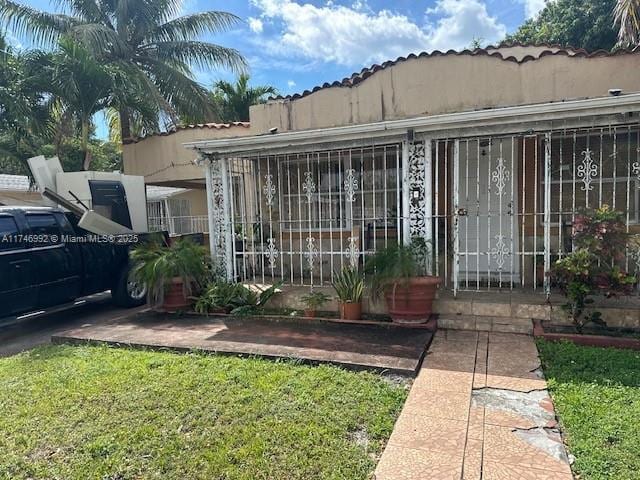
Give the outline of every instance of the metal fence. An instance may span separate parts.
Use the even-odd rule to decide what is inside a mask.
[[[209,172],[212,192],[210,206],[215,250],[225,259],[228,274],[240,280],[267,282],[281,280],[289,284],[320,285],[332,281],[334,273],[346,265],[363,266],[366,257],[385,246],[417,236],[425,239],[431,248],[429,266],[433,274],[442,277],[444,286],[453,290],[503,290],[524,289],[549,293],[549,272],[552,262],[570,252],[572,223],[581,210],[609,205],[625,214],[627,232],[639,232],[640,186],[640,132],[636,124],[538,131],[524,128],[521,133],[473,135],[457,132],[455,136],[440,138],[435,134],[395,143],[292,153],[233,156],[212,162]],[[636,272],[640,255],[630,251],[623,268]]]
[[[335,273],[346,265],[360,266],[367,255],[401,238],[401,144],[354,148],[298,154],[270,155],[229,159],[227,165],[230,182],[231,218],[233,241],[234,275],[242,280],[261,281],[281,280],[293,284],[318,285],[331,281]]]

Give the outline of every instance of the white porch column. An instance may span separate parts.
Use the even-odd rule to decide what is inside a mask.
[[[208,227],[210,254],[212,259],[217,258],[217,249],[215,232],[217,228],[215,221],[214,210],[215,209],[214,202],[214,188],[213,183],[212,162],[206,155],[200,154],[200,161],[205,171],[206,196],[207,200],[207,207]]]
[[[402,183],[403,235],[405,244],[409,244],[414,237],[419,237],[424,239],[428,246],[427,258],[424,259],[426,268],[429,274],[432,274],[433,266],[432,256],[433,248],[432,215],[432,164],[431,139],[421,139],[413,142],[405,141],[402,145],[402,168],[403,172]]]
[[[459,209],[460,205],[459,184],[459,139],[454,140],[453,155],[453,186],[453,210],[452,214],[453,222],[453,270],[452,274],[453,290],[454,296],[457,296],[459,283],[460,255],[460,242],[459,237],[460,225],[459,227],[460,220]]]
[[[227,162],[226,158],[216,159],[208,155],[201,155],[200,163],[204,166],[207,195],[207,211],[209,227],[209,242],[212,261],[220,274],[223,274],[228,281],[233,281],[233,245],[232,228],[230,217],[231,200]]]
[[[545,151],[544,164],[544,176],[545,180],[544,193],[544,277],[544,291],[548,297],[550,294],[550,277],[549,279],[550,265],[551,237],[551,133],[546,133],[544,140]]]
[[[403,141],[402,144],[402,201],[402,218],[403,244],[409,244],[411,239],[411,228],[410,209],[412,192],[411,191],[411,185],[409,159],[409,141]]]
[[[223,157],[219,160],[220,164],[222,186],[223,204],[223,210],[222,221],[224,224],[223,228],[224,240],[224,252],[226,272],[227,281],[234,281],[234,263],[233,226],[231,220],[231,210],[233,207],[231,202],[230,185],[231,180],[229,176],[228,161],[227,157]]]

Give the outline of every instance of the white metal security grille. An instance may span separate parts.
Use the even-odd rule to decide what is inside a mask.
[[[333,146],[299,151],[283,146],[281,151],[212,157],[208,171],[209,207],[213,253],[224,265],[229,278],[262,283],[280,280],[297,285],[318,285],[330,283],[334,273],[346,265],[361,267],[368,255],[394,242],[407,242],[416,235],[428,241],[431,251],[428,265],[432,273],[442,278],[445,289],[478,291],[524,289],[548,293],[550,264],[571,251],[571,228],[578,212],[607,204],[625,214],[628,232],[640,234],[640,134],[637,124],[602,125],[597,119],[588,119],[589,127],[552,129],[548,123],[541,127],[536,123],[508,127],[492,126],[408,135],[404,141],[374,145],[341,147]],[[632,250],[622,266],[631,271],[640,270],[640,254]],[[564,125],[586,125],[582,121]]]
[[[397,144],[329,150],[302,153],[235,157],[226,159],[232,205],[229,218],[233,235],[233,277],[243,281],[266,282],[281,280],[291,284],[320,285],[331,281],[335,272],[348,265],[355,267],[362,266],[367,255],[401,238],[401,146]]]
[[[434,142],[439,150],[451,151],[453,158],[453,177],[442,180],[436,177],[436,185],[445,185],[450,181],[453,186],[453,208],[451,214],[454,253],[453,260],[453,290],[481,290],[524,288],[548,293],[550,288],[548,273],[552,262],[572,251],[571,232],[573,221],[579,212],[607,205],[625,213],[628,232],[636,234],[638,221],[640,174],[639,145],[638,127],[634,125],[624,125],[581,129],[567,129],[529,134],[441,140]],[[623,267],[633,271],[637,268],[631,252]]]

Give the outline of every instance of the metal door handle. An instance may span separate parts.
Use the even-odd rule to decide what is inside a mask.
[[[459,216],[467,216],[468,214],[468,212],[466,208],[460,208],[456,209],[456,215]]]

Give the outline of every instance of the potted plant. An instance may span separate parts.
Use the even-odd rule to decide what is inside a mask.
[[[415,236],[409,245],[398,244],[389,246],[379,251],[367,261],[365,271],[369,280],[372,298],[385,297],[388,311],[393,321],[397,323],[409,324],[427,322],[432,312],[432,306],[438,285],[442,282],[439,277],[427,275],[430,256],[430,250],[426,240]]]
[[[325,304],[332,299],[330,296],[322,292],[316,291],[312,291],[307,294],[301,297],[302,302],[308,307],[304,310],[304,317],[314,318],[319,307],[323,306]]]
[[[187,310],[192,303],[190,297],[194,290],[199,290],[208,272],[208,266],[205,247],[196,244],[188,238],[180,238],[167,247],[157,242],[152,242],[140,245],[131,251],[132,273],[133,277],[136,281],[147,285],[149,294],[149,303],[156,307],[162,305],[163,310],[170,312]]]
[[[334,279],[332,285],[336,293],[340,303],[340,315],[341,319],[350,320],[360,320],[362,309],[362,298],[364,290],[364,281],[362,276],[355,267],[344,267],[341,272],[334,275]]]

